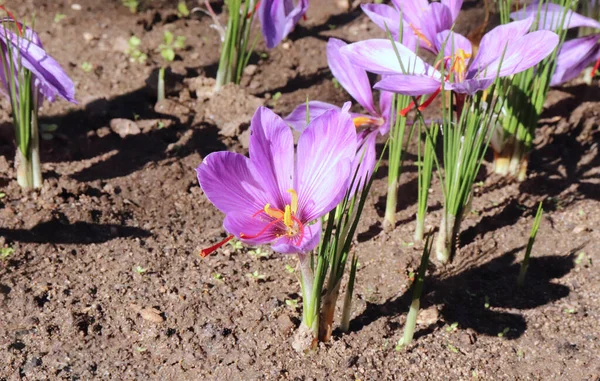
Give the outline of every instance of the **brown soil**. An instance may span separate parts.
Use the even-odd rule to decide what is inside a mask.
[[[207,153],[224,149],[243,151],[247,116],[257,104],[265,103],[284,114],[307,97],[340,104],[349,96],[334,86],[326,64],[325,45],[329,35],[352,41],[383,34],[357,10],[342,13],[333,2],[313,2],[308,17],[284,45],[268,53],[260,43],[250,73],[244,79],[249,96],[233,88],[227,91],[240,99],[221,98],[222,106],[196,92],[200,75],[215,75],[219,41],[208,17],[198,13],[187,19],[176,17],[176,1],[143,1],[139,14],[132,14],[118,1],[80,0],[81,10],[72,10],[73,1],[4,1],[20,16],[36,11],[36,27],[48,50],[62,63],[76,83],[78,107],[61,102],[44,106],[42,123],[56,123],[60,127],[52,140],[43,142],[44,186],[40,192],[23,193],[15,183],[9,113],[1,111],[0,182],[5,195],[0,201],[0,243],[15,250],[0,269],[0,380],[123,379],[199,380],[204,379],[382,380],[387,379],[531,379],[600,380],[600,273],[594,269],[600,261],[597,243],[600,238],[598,132],[600,93],[597,83],[590,87],[576,84],[552,92],[532,155],[528,180],[519,184],[488,176],[490,165],[483,167],[471,213],[464,223],[459,254],[455,263],[444,268],[431,265],[414,345],[397,352],[409,301],[409,273],[417,267],[421,251],[411,243],[416,202],[415,156],[410,151],[400,190],[397,228],[389,234],[381,229],[386,187],[385,167],[378,175],[360,227],[355,250],[360,259],[352,324],[349,334],[334,333],[334,339],[306,358],[291,348],[291,334],[299,324],[300,313],[285,301],[300,298],[296,275],[285,270],[286,263],[295,266],[294,258],[267,252],[263,257],[229,247],[204,260],[197,252],[224,236],[221,214],[204,198],[193,171]],[[187,46],[171,65],[169,100],[156,107],[152,84],[162,60],[154,50],[166,29],[187,37]],[[516,290],[514,285],[537,201],[544,200],[545,213],[534,249],[525,290]],[[121,48],[132,33],[141,38],[149,58],[146,64],[131,63]],[[110,120],[117,118],[135,119],[142,132],[122,137],[110,131]],[[466,32],[475,28],[481,16],[481,6],[467,1],[463,17]],[[440,185],[434,181],[427,223],[436,225],[440,217]],[[256,270],[267,279],[257,282],[246,275]],[[80,68],[84,61],[93,65],[89,73]],[[56,13],[67,15],[61,22],[54,22]],[[271,96],[279,91],[283,95],[274,103]]]

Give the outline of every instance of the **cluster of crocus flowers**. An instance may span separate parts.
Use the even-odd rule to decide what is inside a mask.
[[[442,73],[434,66],[430,66],[410,49],[399,43],[383,39],[367,40],[351,44],[341,50],[354,64],[367,70],[384,76],[374,87],[378,89],[413,96],[438,93],[442,88],[461,94],[472,95],[489,87],[497,78],[515,74],[534,66],[553,51],[558,43],[558,35],[549,31],[540,31],[528,32],[534,20],[529,18],[524,20],[498,26],[486,34],[482,39],[477,53],[471,61],[473,49],[469,40],[457,33],[446,31],[438,33],[435,39],[437,49],[444,52],[443,62],[439,62],[436,66],[443,65],[446,70]]]
[[[38,110],[42,103],[44,98],[51,102],[58,96],[75,103],[74,94],[74,84],[56,60],[47,54],[37,34],[30,28],[20,23],[5,8],[1,7],[10,17],[0,20],[0,92],[8,98],[12,107],[17,149],[16,163],[17,169],[17,179],[20,186],[27,189],[32,188],[40,188],[42,184],[42,178],[39,151],[39,133],[37,119]]]
[[[357,130],[357,157],[355,161],[355,167],[358,171],[355,182],[355,189],[369,179],[376,162],[376,151],[375,147],[377,136],[387,134],[390,129],[390,112],[393,94],[388,92],[380,92],[378,108],[375,104],[372,90],[367,73],[364,69],[356,66],[345,56],[340,53],[341,49],[348,44],[338,39],[330,38],[326,49],[328,64],[334,77],[339,83],[367,112],[366,114],[352,113],[352,120]],[[306,126],[307,112],[307,105],[300,105],[283,119],[296,130],[303,131]],[[309,101],[308,106],[308,116],[310,120],[329,110],[341,110],[340,106],[318,101]]]
[[[570,80],[576,77],[588,66],[595,63],[592,73],[592,77],[600,66],[600,33],[593,33],[588,35],[570,40],[563,43],[556,57],[556,68],[550,83],[551,86],[557,86]],[[557,4],[547,3],[542,4],[534,3],[524,8],[523,10],[511,13],[511,18],[518,20],[529,18],[538,19],[538,29],[552,30],[578,28],[582,27],[600,30],[600,22],[567,9]]]

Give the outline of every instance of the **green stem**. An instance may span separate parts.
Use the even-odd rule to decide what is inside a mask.
[[[342,312],[342,316],[340,326],[341,332],[347,332],[349,329],[350,320],[352,308],[352,303],[353,293],[356,276],[358,265],[358,258],[355,254],[352,260],[348,283],[343,306]]]
[[[31,138],[30,145],[32,181],[32,187],[39,190],[42,186],[42,176],[39,144],[40,140],[39,136],[38,115],[37,117],[38,109],[38,94],[33,94],[33,107],[31,111]]]
[[[165,98],[165,83],[164,81],[165,67],[161,67],[159,70],[158,77],[157,95],[157,99],[159,102],[164,100]]]
[[[521,264],[520,270],[517,282],[517,286],[520,288],[523,287],[527,270],[528,270],[531,252],[534,244],[541,220],[541,217],[543,213],[542,202],[540,202],[538,207],[532,228],[530,233],[530,237],[528,241],[524,258]]]

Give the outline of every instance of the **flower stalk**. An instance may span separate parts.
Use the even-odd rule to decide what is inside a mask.
[[[420,141],[417,148],[418,162],[418,205],[416,217],[416,224],[414,238],[415,242],[421,242],[423,239],[425,220],[427,210],[429,190],[431,184],[431,180],[433,172],[433,165],[435,153],[435,145],[437,140],[438,130],[438,126],[433,122],[429,129],[425,131],[425,141],[423,145]],[[421,131],[422,125],[420,121],[416,121],[419,125],[419,136],[422,136]]]
[[[430,254],[433,242],[432,236],[428,235],[426,239],[421,258],[420,266],[413,283],[413,292],[412,299],[405,325],[403,337],[398,344],[400,347],[410,345],[413,339],[419,310],[420,308],[420,300],[422,293],[427,268],[429,261]]]
[[[521,289],[524,285],[526,274],[529,266],[529,262],[532,249],[534,244],[541,220],[541,217],[543,213],[542,202],[540,202],[537,210],[531,230],[524,258],[521,264],[520,270],[517,281],[517,286]]]

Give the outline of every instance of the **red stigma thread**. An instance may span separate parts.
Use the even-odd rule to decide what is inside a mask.
[[[214,245],[200,251],[199,255],[203,258],[211,254],[228,242],[235,236],[231,235]]]
[[[600,59],[597,60],[591,72],[591,78],[593,78],[600,67]]]
[[[13,14],[9,11],[3,6],[0,5],[0,9],[4,10],[8,15],[15,23],[19,32],[20,36],[23,36],[23,32],[21,24],[17,21]]]

